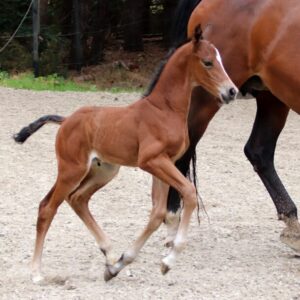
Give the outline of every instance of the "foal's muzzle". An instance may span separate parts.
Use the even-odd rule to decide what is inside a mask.
[[[235,87],[231,86],[231,87],[223,89],[221,93],[221,100],[225,103],[227,104],[235,99],[238,93],[238,89]]]

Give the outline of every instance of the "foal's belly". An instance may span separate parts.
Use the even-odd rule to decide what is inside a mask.
[[[138,143],[134,136],[130,135],[126,135],[118,134],[114,136],[113,134],[110,136],[102,137],[99,141],[95,146],[94,151],[97,153],[100,160],[111,164],[127,166],[131,166],[133,167],[137,165],[138,149]]]

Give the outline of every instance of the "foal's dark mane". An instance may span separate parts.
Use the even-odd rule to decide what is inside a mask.
[[[181,42],[169,49],[168,53],[166,55],[160,63],[154,72],[154,74],[146,91],[143,95],[145,97],[149,96],[153,90],[159,80],[162,73],[167,63],[172,56],[178,48],[182,46],[190,41],[190,39],[186,39],[185,41]]]

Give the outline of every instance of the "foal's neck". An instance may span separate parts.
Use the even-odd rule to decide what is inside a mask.
[[[171,110],[178,113],[182,114],[187,117],[189,109],[192,87],[192,80],[190,70],[190,60],[192,51],[190,43],[178,49],[171,57],[167,63],[155,87],[152,92],[147,98],[148,101],[157,107],[163,110]]]

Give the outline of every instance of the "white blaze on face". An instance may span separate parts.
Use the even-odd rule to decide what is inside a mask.
[[[215,48],[216,52],[216,58],[217,60],[220,64],[222,69],[227,76],[228,76],[227,72],[226,72],[224,67],[223,64],[221,56],[217,48]]]
[[[227,80],[223,80],[225,81],[221,83],[219,87],[219,91],[220,95],[227,93],[228,87],[230,86],[236,89],[236,92],[238,92],[238,90],[228,75],[224,67],[221,56],[217,48],[214,47],[216,52],[216,58],[220,65],[223,71],[226,75],[227,76]]]

